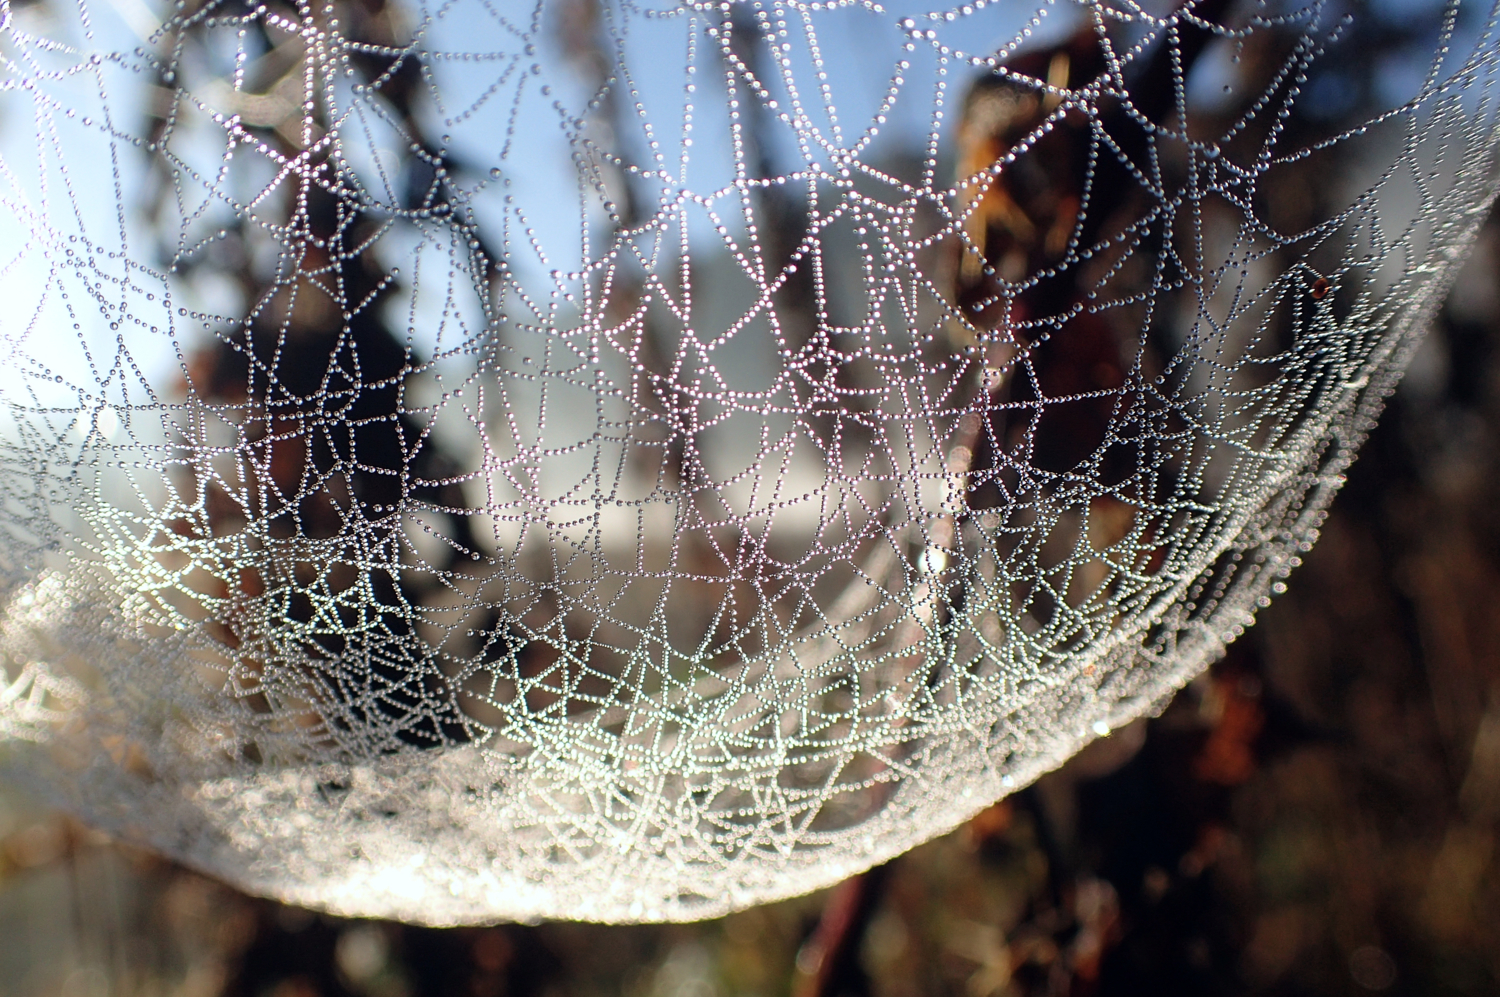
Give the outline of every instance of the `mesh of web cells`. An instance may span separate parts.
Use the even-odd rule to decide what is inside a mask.
[[[321,2],[0,2],[0,606],[0,767],[88,821],[262,893],[334,911],[443,923],[559,917],[625,921],[699,918],[830,884],[941,832],[1162,702],[1241,634],[1310,545],[1345,469],[1447,288],[1494,196],[1496,9],[1470,1],[1349,13],[1340,2],[978,2],[934,11],[904,3],[332,0]]]

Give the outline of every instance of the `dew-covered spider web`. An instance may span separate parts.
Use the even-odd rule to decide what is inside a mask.
[[[556,916],[620,921],[697,918],[827,885],[936,835],[1162,702],[1241,634],[1312,542],[1345,468],[1443,296],[1495,194],[1497,10],[1477,2],[1010,0],[931,10],[910,3],[620,0],[176,0],[0,0],[0,768],[90,821],[256,891],[335,911],[443,923]]]

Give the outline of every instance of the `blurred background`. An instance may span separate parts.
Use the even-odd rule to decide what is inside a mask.
[[[628,927],[557,923],[438,930],[330,917],[257,898],[109,839],[8,790],[0,792],[0,994],[8,996],[380,997],[620,994],[705,997],[716,995],[1364,994],[1491,994],[1500,992],[1500,455],[1500,226],[1492,221],[1399,392],[1355,465],[1315,548],[1255,628],[1157,717],[1116,732],[1050,775],[945,836],[833,889],[700,924]],[[1377,59],[1328,75],[1318,112],[1379,105]],[[1385,3],[1370,45],[1420,44],[1422,4]]]

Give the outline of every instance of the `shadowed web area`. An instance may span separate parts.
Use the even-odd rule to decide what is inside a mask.
[[[618,921],[700,918],[832,883],[942,832],[1169,697],[1239,635],[1312,543],[1341,475],[1445,292],[1494,196],[1496,9],[1470,1],[1363,9],[1336,2],[978,2],[936,11],[903,3],[333,0],[325,3],[0,1],[0,767],[97,825],[263,893],[328,910],[440,923],[557,917]]]

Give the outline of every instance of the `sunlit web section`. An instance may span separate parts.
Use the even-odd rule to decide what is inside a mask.
[[[8,303],[0,378],[0,730],[7,769],[92,821],[262,892],[328,909],[441,923],[548,916],[641,921],[700,917],[825,885],[935,835],[1161,702],[1240,634],[1312,542],[1343,470],[1448,285],[1493,197],[1495,10],[1476,2],[1347,13],[1330,3],[975,3],[947,10],[867,3],[408,2],[76,4],[0,5],[0,292]]]

